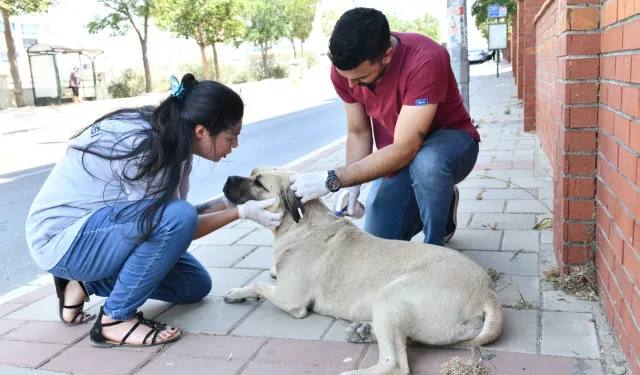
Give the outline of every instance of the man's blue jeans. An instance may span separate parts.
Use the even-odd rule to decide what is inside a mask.
[[[116,220],[116,213],[133,202],[122,203],[96,211],[87,221],[65,255],[54,268],[48,271],[56,276],[66,279],[83,281],[89,293],[105,297],[104,312],[110,318],[124,321],[132,319],[138,309],[149,298],[174,303],[190,303],[199,301],[211,291],[212,283],[209,273],[199,261],[187,251],[196,232],[198,221],[196,210],[191,204],[183,200],[173,200],[168,203],[162,219],[154,230],[150,239],[137,245],[134,239],[138,232],[139,213],[129,213]]]
[[[387,239],[409,240],[422,230],[425,236],[424,243],[443,246],[446,233],[446,226],[455,185],[467,177],[474,168],[479,151],[479,144],[472,136],[462,130],[444,129],[435,131],[429,135],[413,161],[392,178],[382,178],[373,182],[366,204],[365,231],[376,236]]]

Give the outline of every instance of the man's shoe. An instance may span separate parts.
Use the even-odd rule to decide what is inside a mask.
[[[458,186],[454,186],[454,192],[450,207],[449,212],[448,218],[446,226],[446,235],[444,239],[445,243],[449,242],[453,236],[456,230],[457,226],[457,211],[459,200],[459,191],[457,187]]]

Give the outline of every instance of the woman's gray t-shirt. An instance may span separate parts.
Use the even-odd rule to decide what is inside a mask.
[[[125,173],[131,178],[137,170],[136,158],[132,160],[110,161],[93,155],[69,148],[66,153],[54,167],[31,206],[26,222],[26,238],[32,256],[37,265],[46,271],[53,268],[65,254],[86,221],[97,210],[118,203],[143,199],[148,191],[153,191],[161,185],[159,178],[154,178],[149,185],[148,180],[129,183],[120,177]],[[126,120],[105,120],[90,127],[72,141],[72,145],[83,147],[95,142],[101,153],[111,152],[115,143],[114,154],[118,155],[130,150],[144,139],[139,136],[126,136],[129,131],[150,129],[150,124],[135,115],[129,115]],[[181,183],[174,195],[175,199],[185,199],[189,188],[189,174],[191,159],[183,163]]]

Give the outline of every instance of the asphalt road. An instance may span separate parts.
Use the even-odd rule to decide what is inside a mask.
[[[339,100],[333,99],[326,104],[245,125],[239,140],[240,146],[225,160],[216,164],[206,161],[195,161],[188,200],[195,204],[200,203],[220,193],[227,177],[231,175],[247,175],[255,167],[286,164],[342,137],[346,134],[346,122],[342,105]],[[0,176],[0,295],[25,284],[44,273],[31,259],[25,240],[24,225],[30,205],[48,175],[51,165],[40,167]]]

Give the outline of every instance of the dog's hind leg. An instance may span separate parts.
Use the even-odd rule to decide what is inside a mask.
[[[283,293],[278,293],[278,287],[263,282],[259,282],[245,287],[232,289],[224,296],[224,301],[228,303],[233,303],[242,302],[248,298],[263,299],[268,300],[280,309],[288,313],[293,317],[297,319],[306,317],[309,313],[307,308],[308,302],[302,297],[295,295],[283,295]]]
[[[407,336],[402,327],[402,321],[405,317],[405,312],[401,310],[394,310],[399,305],[390,303],[387,299],[383,298],[375,300],[373,308],[373,328],[376,334],[379,350],[379,361],[377,365],[366,369],[356,370],[343,373],[340,375],[410,375],[406,349],[406,344]]]

